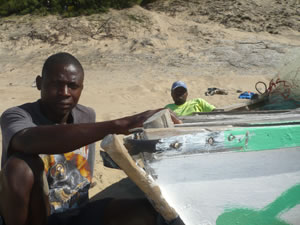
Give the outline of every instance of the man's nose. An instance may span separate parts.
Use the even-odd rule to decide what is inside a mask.
[[[62,85],[59,89],[59,94],[63,96],[70,96],[70,92],[68,86],[69,85]]]

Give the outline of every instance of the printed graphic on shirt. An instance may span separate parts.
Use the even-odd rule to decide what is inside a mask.
[[[64,154],[50,155],[40,155],[44,162],[47,179],[49,187],[49,198],[51,206],[51,213],[56,212],[61,212],[66,210],[70,208],[74,208],[79,206],[83,202],[88,200],[88,190],[92,179],[90,166],[88,163],[88,145],[79,149],[69,153]]]

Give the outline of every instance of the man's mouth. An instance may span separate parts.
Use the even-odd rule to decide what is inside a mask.
[[[72,104],[65,102],[58,102],[56,105],[57,107],[65,109],[70,108]]]

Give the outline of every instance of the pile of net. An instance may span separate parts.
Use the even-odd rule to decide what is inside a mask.
[[[265,104],[262,109],[265,110],[277,110],[294,109],[300,107],[300,51],[294,57],[283,65],[277,74],[270,82],[264,94],[266,96],[266,100]]]

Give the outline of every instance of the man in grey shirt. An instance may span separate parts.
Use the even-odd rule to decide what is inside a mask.
[[[1,115],[1,126],[3,138],[2,155],[0,179],[0,213],[6,225],[46,225],[50,214],[61,212],[74,208],[83,207],[73,217],[72,224],[80,224],[81,214],[88,215],[88,219],[82,224],[93,224],[134,225],[138,218],[138,225],[148,225],[156,224],[156,213],[148,202],[144,200],[131,200],[127,202],[123,200],[108,200],[100,203],[86,204],[88,197],[88,190],[92,179],[94,163],[95,147],[93,143],[100,140],[108,134],[128,134],[130,129],[141,126],[144,121],[159,110],[147,111],[139,114],[105,122],[95,122],[95,112],[90,108],[77,104],[83,89],[84,71],[79,61],[73,56],[67,53],[59,53],[49,57],[45,62],[42,71],[42,75],[36,78],[37,87],[41,94],[41,98],[35,102],[8,109]]]

